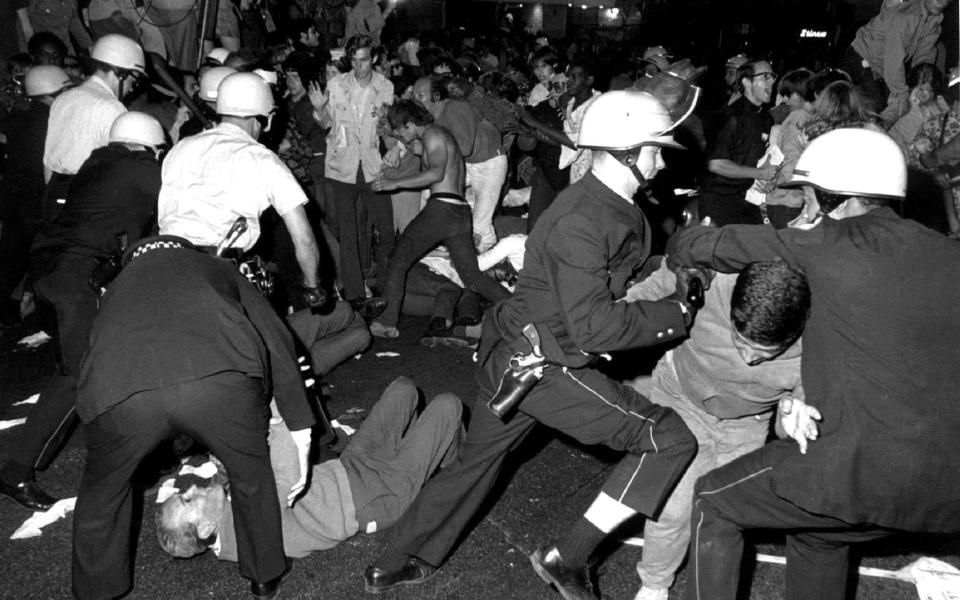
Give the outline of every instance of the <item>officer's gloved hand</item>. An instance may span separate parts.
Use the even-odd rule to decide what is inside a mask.
[[[311,308],[318,308],[323,306],[327,301],[327,295],[324,290],[318,287],[312,287],[304,285],[301,285],[300,290],[300,297],[304,304]]]

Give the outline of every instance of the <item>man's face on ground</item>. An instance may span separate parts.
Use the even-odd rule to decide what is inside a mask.
[[[951,0],[924,0],[924,5],[927,11],[928,12],[934,15],[938,15],[942,13],[949,4]]]
[[[745,94],[750,101],[757,105],[764,104],[770,101],[776,77],[770,64],[765,61],[759,61],[754,66],[754,75],[742,78]]]
[[[367,78],[371,76],[373,68],[373,61],[370,48],[360,48],[355,51],[351,58],[351,64],[355,78],[359,80]]]
[[[222,485],[212,485],[208,487],[199,487],[194,485],[184,492],[172,495],[164,504],[165,518],[169,525],[180,524],[191,524],[196,526],[201,536],[206,537],[211,534],[203,524],[207,523],[217,523],[222,515],[225,499],[225,493]]]
[[[771,360],[782,354],[786,347],[782,345],[772,346],[760,344],[752,341],[745,337],[737,331],[735,326],[731,326],[731,333],[732,341],[742,360],[749,366],[754,366],[766,361]]]

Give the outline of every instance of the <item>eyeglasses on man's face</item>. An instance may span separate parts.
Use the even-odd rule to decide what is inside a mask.
[[[765,81],[776,81],[777,77],[776,73],[770,72],[763,72],[761,73],[756,73],[750,76],[751,79],[755,79],[759,78]]]

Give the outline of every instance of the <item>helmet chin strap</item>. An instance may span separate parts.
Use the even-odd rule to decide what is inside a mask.
[[[660,204],[653,196],[650,183],[638,167],[640,153],[639,149],[635,157],[628,157],[622,162],[630,171],[638,183],[638,191],[642,192],[647,200],[654,204]]]

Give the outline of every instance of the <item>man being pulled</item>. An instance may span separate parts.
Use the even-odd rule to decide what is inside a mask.
[[[162,182],[158,206],[158,220],[161,234],[184,237],[201,249],[212,253],[225,237],[238,217],[247,218],[248,229],[230,244],[236,257],[252,248],[260,235],[259,216],[270,206],[274,207],[288,229],[294,245],[296,258],[303,275],[303,296],[309,306],[321,304],[323,295],[318,288],[318,246],[304,209],[307,199],[296,179],[276,154],[257,142],[261,133],[269,130],[273,118],[274,100],[270,87],[263,79],[253,73],[233,73],[224,78],[217,89],[216,108],[221,120],[217,126],[183,140],[173,148],[163,165]]]
[[[593,151],[591,172],[562,192],[542,215],[527,240],[524,263],[514,296],[496,305],[486,317],[478,355],[480,387],[459,459],[427,484],[397,526],[385,550],[365,574],[365,589],[374,593],[426,581],[437,572],[487,496],[509,454],[540,422],[585,444],[602,444],[627,453],[608,477],[586,514],[556,543],[537,550],[529,557],[535,571],[569,600],[595,599],[587,574],[587,560],[599,543],[617,526],[635,514],[655,515],[695,453],[696,441],[676,412],[652,403],[631,388],[624,387],[592,368],[601,353],[667,342],[684,336],[696,309],[675,301],[621,303],[628,280],[649,256],[650,226],[632,200],[642,182],[653,177],[663,165],[659,149],[677,145],[668,133],[675,125],[664,106],[649,93],[618,91],[598,96],[584,117],[579,144]],[[542,355],[542,379],[522,398],[516,411],[501,418],[487,406],[511,375],[511,359],[524,361]]]
[[[900,532],[956,532],[960,527],[960,481],[956,476],[956,457],[960,451],[960,406],[955,399],[960,380],[960,357],[955,347],[960,331],[960,249],[954,241],[915,222],[898,217],[889,204],[905,199],[907,170],[901,150],[888,135],[865,129],[837,129],[814,139],[799,158],[789,185],[803,186],[808,208],[817,208],[819,222],[807,230],[771,228],[767,226],[695,227],[680,231],[666,246],[671,264],[739,271],[752,262],[777,258],[805,272],[811,292],[811,312],[803,334],[802,378],[806,395],[822,414],[819,438],[802,455],[792,440],[777,440],[701,477],[695,485],[687,599],[733,600],[737,595],[745,530],[786,530],[786,600],[844,597],[852,544]]]

